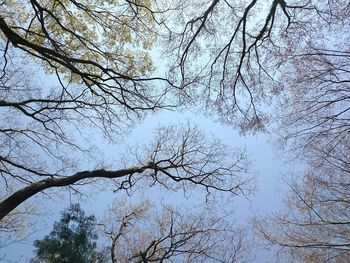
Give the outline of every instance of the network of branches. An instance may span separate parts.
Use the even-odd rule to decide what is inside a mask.
[[[349,94],[350,70],[349,29],[350,5],[348,1],[274,0],[269,2],[254,0],[240,1],[226,0],[156,1],[122,0],[116,1],[78,0],[2,0],[0,4],[0,178],[2,187],[0,194],[0,229],[16,232],[25,225],[22,220],[11,220],[32,210],[18,207],[27,200],[40,193],[50,194],[50,189],[60,187],[78,192],[80,184],[90,184],[99,179],[111,180],[116,191],[134,189],[135,185],[153,185],[167,189],[203,189],[206,197],[219,192],[233,195],[251,192],[247,157],[244,151],[239,149],[230,150],[217,139],[209,138],[194,125],[161,127],[155,132],[153,142],[133,154],[127,164],[120,162],[101,166],[98,151],[103,151],[94,140],[94,133],[100,133],[113,143],[119,144],[136,123],[148,114],[164,110],[189,108],[233,126],[243,132],[254,132],[269,129],[268,123],[278,124],[281,146],[291,156],[301,157],[308,169],[304,174],[298,174],[290,184],[291,193],[288,204],[293,212],[273,218],[273,230],[263,219],[255,225],[264,238],[273,244],[284,248],[306,262],[315,262],[347,259],[349,248],[348,216],[349,136]]]

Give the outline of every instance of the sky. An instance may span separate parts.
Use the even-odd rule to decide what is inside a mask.
[[[283,208],[282,196],[286,188],[281,179],[286,176],[287,170],[283,162],[278,158],[276,152],[271,143],[271,134],[241,135],[234,128],[227,126],[223,126],[202,116],[188,112],[180,112],[168,111],[147,118],[138,125],[125,139],[124,146],[131,145],[140,145],[146,143],[152,136],[152,131],[160,124],[180,123],[189,120],[197,125],[207,133],[214,135],[219,138],[230,147],[242,147],[246,149],[251,163],[248,176],[255,177],[256,192],[248,196],[239,196],[229,199],[229,205],[225,199],[217,204],[224,209],[230,208],[234,210],[232,218],[238,225],[243,225],[249,233],[251,227],[249,223],[256,214],[266,216]],[[58,189],[50,201],[42,195],[38,198],[45,204],[44,214],[38,221],[35,232],[20,243],[16,243],[0,250],[1,262],[27,262],[33,255],[32,241],[41,238],[51,231],[53,222],[59,218],[61,211],[68,207],[70,203],[81,202],[83,208],[87,214],[94,214],[99,219],[103,219],[106,210],[113,200],[120,198],[120,195],[113,193],[111,189],[102,192],[96,188],[84,190],[91,195],[81,199],[73,194],[69,195],[63,193]],[[186,198],[182,198],[182,193],[170,193],[166,191],[160,192],[156,188],[142,192],[142,197],[147,197],[157,201],[162,200],[163,203],[173,203],[177,205],[183,204],[199,205],[205,201],[204,195],[195,193]],[[105,155],[112,159],[116,159],[123,154],[123,148],[118,145],[112,145],[100,138],[100,144],[104,150]],[[253,251],[257,258],[251,262],[270,262],[274,255],[268,251],[261,248]],[[140,194],[136,193],[134,200],[139,198]]]
[[[289,166],[285,164],[274,147],[273,134],[265,133],[258,133],[254,135],[240,135],[235,127],[225,126],[197,113],[189,112],[163,111],[156,114],[151,115],[141,122],[120,141],[115,144],[111,144],[95,133],[91,131],[91,135],[103,151],[104,158],[112,163],[118,160],[124,154],[123,150],[127,149],[129,145],[140,145],[146,143],[152,136],[152,131],[160,124],[182,123],[189,121],[198,125],[202,130],[219,138],[227,145],[231,147],[241,147],[246,149],[251,163],[248,176],[255,177],[256,192],[248,196],[239,196],[229,199],[229,205],[225,200],[217,205],[225,209],[228,205],[234,210],[233,219],[237,224],[245,226],[249,233],[251,227],[249,223],[254,215],[268,216],[277,211],[281,211],[284,206],[282,199],[287,188],[283,183],[283,178],[289,177]],[[83,208],[87,214],[95,214],[98,219],[102,219],[105,215],[105,211],[112,201],[120,197],[109,188],[107,191],[100,191],[103,185],[87,189],[83,190],[90,195],[80,198],[70,192],[64,193],[59,189],[54,191],[54,195],[48,199],[46,195],[41,195],[35,199],[44,204],[43,212],[38,220],[34,233],[26,237],[23,241],[12,244],[0,250],[0,262],[8,263],[27,262],[33,255],[33,240],[42,238],[51,231],[53,222],[58,220],[61,211],[68,207],[70,203],[81,202]],[[178,205],[189,202],[193,205],[200,205],[206,198],[202,195],[195,193],[186,199],[179,193],[158,192],[157,187],[142,193],[153,200],[161,200],[168,203],[174,202]],[[260,263],[272,262],[275,257],[274,253],[261,247],[254,250],[255,258],[252,262]],[[157,69],[161,72],[164,65],[159,64]],[[161,56],[158,52],[154,51],[153,56]],[[133,198],[137,199],[141,195],[136,193]],[[89,166],[89,162],[82,165]],[[157,62],[162,61],[158,57]]]

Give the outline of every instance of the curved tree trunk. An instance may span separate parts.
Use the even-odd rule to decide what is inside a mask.
[[[39,181],[21,189],[17,191],[7,198],[3,200],[0,204],[0,221],[9,213],[27,199],[44,190],[55,187],[59,187],[71,185],[77,182],[85,179],[98,178],[109,178],[111,179],[123,177],[127,175],[131,175],[135,173],[142,173],[146,169],[151,168],[151,164],[145,164],[147,165],[137,167],[133,167],[114,171],[98,170],[90,171],[85,171],[79,172],[71,176],[66,177],[62,178],[52,178]]]

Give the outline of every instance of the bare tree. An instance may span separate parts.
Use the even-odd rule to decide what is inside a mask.
[[[276,95],[275,91],[276,81],[275,76],[277,67],[273,55],[284,48],[283,37],[292,34],[294,24],[299,22],[295,14],[301,12],[312,12],[313,5],[309,2],[300,4],[296,3],[301,1],[284,1],[276,0],[269,3],[262,1],[216,1],[192,1],[178,9],[177,15],[182,23],[180,28],[174,30],[169,40],[174,44],[170,46],[170,53],[177,57],[171,68],[173,74],[182,76],[183,86],[189,85],[189,89],[206,101],[206,106],[209,113],[215,111],[219,112],[221,120],[228,123],[238,124],[243,131],[263,129],[267,121],[268,112],[264,106]]]
[[[329,3],[314,7],[319,16],[317,20],[307,16],[296,32],[303,37],[302,41],[292,38],[287,40],[288,48],[285,52],[280,54],[278,58],[281,65],[280,70],[283,77],[280,88],[286,91],[282,97],[279,116],[281,135],[287,146],[300,153],[309,151],[313,155],[313,148],[319,149],[336,147],[343,142],[347,142],[347,137],[349,125],[349,64],[350,54],[348,49],[349,35],[347,34],[350,8],[348,4],[337,1],[329,1]]]
[[[287,43],[293,51],[280,56],[281,73],[289,72],[282,84],[282,88],[286,91],[281,102],[279,120],[279,126],[282,144],[287,153],[299,157],[307,167],[307,171],[303,174],[297,174],[289,184],[291,190],[287,200],[288,210],[257,224],[257,228],[264,239],[290,252],[301,262],[347,262],[349,257],[349,217],[348,213],[349,193],[349,108],[349,54],[347,44],[350,35],[344,32],[348,30],[348,23],[349,4],[330,2],[321,8],[315,9],[322,21],[305,18],[305,27],[298,30],[299,34],[303,36],[304,42],[298,43],[290,39]],[[317,34],[322,37],[322,41],[316,40]],[[306,35],[301,34],[306,29],[310,29]],[[318,26],[315,21],[320,21]]]
[[[188,1],[184,2],[179,0],[171,3],[160,1],[147,1],[142,4],[137,1],[125,1],[112,7],[104,4],[69,1],[56,1],[50,4],[33,1],[23,6],[25,15],[18,15],[15,11],[19,4],[15,1],[2,3],[3,15],[1,26],[6,46],[12,45],[44,61],[45,67],[58,74],[69,75],[70,80],[84,84],[84,94],[94,93],[93,99],[100,98],[107,109],[109,105],[121,105],[125,114],[140,113],[145,110],[177,105],[172,95],[172,102],[165,99],[168,92],[179,95],[182,101],[197,101],[198,97],[204,99],[209,114],[213,110],[218,111],[221,119],[229,123],[238,123],[243,130],[262,129],[268,119],[269,111],[265,106],[289,79],[280,72],[281,64],[285,65],[286,70],[290,69],[290,63],[284,63],[292,57],[301,59],[314,56],[323,52],[326,57],[335,50],[334,58],[347,53],[343,46],[334,49],[327,46],[327,33],[339,30],[339,23],[348,17],[348,3],[344,1],[289,1],[275,0],[268,4],[256,0],[239,2],[220,0],[210,1]],[[148,53],[157,35],[159,39],[168,41],[165,52],[168,56],[170,68],[162,77],[151,77],[148,73],[152,72],[151,59]],[[141,41],[147,53],[140,54],[137,49],[131,52],[126,48]],[[342,36],[342,44],[347,43],[346,34],[336,33]],[[155,82],[164,83],[157,86]],[[7,48],[4,52],[6,58]]]
[[[156,133],[154,141],[147,147],[130,158],[128,165],[120,163],[108,164],[108,170],[98,163],[91,141],[92,131],[99,131],[112,141],[118,141],[126,126],[145,116],[146,112],[178,105],[175,96],[167,97],[168,93],[182,92],[183,87],[170,78],[153,76],[154,66],[150,53],[157,36],[163,30],[170,32],[163,20],[164,14],[174,10],[170,7],[149,1],[123,1],[119,3],[94,1],[2,1],[0,5],[1,54],[0,97],[0,174],[2,183],[0,209],[0,220],[6,225],[13,215],[21,214],[19,205],[39,193],[49,193],[51,188],[66,187],[76,190],[78,185],[91,183],[98,179],[111,179],[117,190],[128,190],[136,184],[148,184],[175,189],[202,188],[207,195],[219,191],[235,194],[249,192],[249,180],[242,177],[247,171],[248,162],[245,153],[239,150],[231,152],[218,141],[207,138],[195,127],[189,125],[178,130],[174,127],[162,128]],[[54,75],[56,82],[46,81]],[[92,165],[86,166],[86,162],[94,160]]]
[[[35,228],[37,220],[38,210],[37,206],[31,203],[30,204],[26,203],[25,205],[22,205],[20,209],[15,209],[8,214],[0,223],[0,251],[7,247],[15,243],[20,242],[24,242],[35,232]]]
[[[219,112],[219,117],[223,122],[239,124],[243,130],[262,129],[267,121],[269,113],[265,106],[280,88],[279,73],[280,62],[275,58],[290,54],[290,44],[303,38],[302,45],[307,45],[309,39],[314,38],[309,34],[312,29],[319,40],[323,32],[321,28],[346,16],[346,12],[333,11],[347,6],[346,1],[320,1],[316,3],[309,1],[289,1],[275,0],[270,3],[255,0],[238,2],[222,0],[209,1],[164,1],[146,1],[142,3],[135,1],[123,1],[118,4],[105,4],[70,1],[59,1],[49,4],[38,1],[31,1],[23,7],[23,16],[15,12],[19,5],[16,1],[2,3],[3,14],[1,26],[6,47],[12,45],[37,58],[49,72],[55,72],[60,79],[65,78],[80,84],[85,96],[92,94],[107,108],[111,105],[122,106],[124,115],[142,114],[143,111],[175,106],[185,102],[191,105],[200,98],[204,103],[208,113]],[[153,45],[165,43],[165,45],[156,47],[166,56],[169,68],[158,76],[152,75],[154,67],[149,53]],[[61,87],[64,94],[71,91]],[[136,44],[142,44],[142,49],[137,49]],[[8,48],[4,48],[5,59]]]
[[[150,1],[146,1],[141,5],[134,1],[124,1],[118,4],[114,3],[101,3],[97,1],[56,1],[52,2],[32,1],[25,3],[18,1],[2,1],[1,6],[2,13],[0,21],[0,27],[4,42],[3,57],[6,61],[8,48],[13,46],[30,55],[35,62],[42,64],[47,71],[56,74],[62,85],[61,89],[62,95],[69,96],[71,91],[62,83],[64,79],[72,82],[81,84],[79,95],[93,94],[93,99],[98,99],[100,104],[109,106],[114,104],[123,106],[124,111],[129,113],[163,107],[162,97],[167,91],[159,85],[155,86],[155,82],[163,79],[148,77],[154,68],[149,52],[156,38],[155,28],[157,21],[153,14]]]
[[[258,221],[256,225],[261,236],[272,244],[281,247],[286,251],[291,252],[298,259],[302,259],[302,262],[346,262],[349,257],[350,245],[350,209],[349,205],[350,201],[349,196],[350,189],[349,174],[349,145],[343,145],[331,150],[327,149],[318,156],[313,159],[313,163],[309,165],[309,170],[304,177],[289,185],[291,189],[287,201],[288,209],[268,219]],[[327,153],[327,159],[322,158]]]
[[[280,103],[273,117],[279,122],[278,131],[282,148],[287,154],[287,158],[299,158],[307,167],[305,173],[299,172],[288,181],[290,192],[286,201],[287,209],[267,219],[255,222],[258,233],[269,243],[284,251],[290,252],[297,262],[347,262],[349,257],[349,220],[348,213],[349,189],[348,185],[349,171],[349,61],[349,17],[350,7],[348,1],[285,1],[284,4],[288,23],[283,32],[270,31],[271,35],[265,41],[275,39],[269,60],[276,71],[273,77],[273,87],[275,94],[280,94]],[[275,13],[274,18],[277,23],[278,13]]]
[[[148,180],[168,188],[200,186],[209,193],[216,190],[234,193],[243,189],[246,182],[237,178],[246,171],[246,156],[241,153],[230,155],[215,141],[207,141],[197,129],[186,128],[177,133],[171,128],[160,129],[153,144],[146,150],[135,155],[134,163],[124,167],[116,165],[116,170],[95,169],[88,171],[69,153],[78,151],[88,155],[91,151],[81,141],[80,136],[89,137],[86,125],[95,126],[112,140],[122,132],[121,127],[140,118],[150,111],[184,105],[195,107],[203,101],[208,114],[218,111],[221,121],[231,124],[238,124],[242,131],[263,129],[265,124],[277,111],[271,112],[271,99],[283,92],[282,107],[279,108],[283,139],[289,149],[300,150],[303,158],[310,163],[310,177],[323,181],[323,169],[328,171],[327,162],[334,164],[333,156],[338,156],[348,146],[348,112],[349,54],[348,45],[349,1],[274,0],[269,3],[255,0],[237,2],[226,0],[200,1],[121,1],[117,3],[94,1],[17,1],[4,1],[0,3],[1,57],[1,93],[0,97],[1,125],[0,173],[6,188],[0,207],[0,219],[31,196],[54,187],[72,187],[79,183],[86,183],[98,178],[114,179],[117,189],[128,189],[141,180]],[[23,78],[15,66],[17,61],[30,60],[47,73],[55,75],[59,83],[51,89]],[[150,54],[155,44],[164,44],[160,48],[167,56],[167,69],[157,77],[154,72],[155,67]],[[309,188],[302,176],[297,185]],[[294,188],[297,193],[304,193],[302,187]],[[347,176],[340,172],[338,181]],[[348,162],[342,157],[342,163]]]
[[[170,206],[152,207],[149,202],[145,201],[135,205],[127,205],[127,203],[116,203],[110,211],[106,224],[104,225],[104,231],[111,241],[110,251],[112,262],[226,262],[244,262],[247,250],[247,243],[242,231],[228,222],[228,216],[221,217],[214,213],[206,209],[202,209],[198,212],[192,213],[181,211]]]
[[[222,191],[237,194],[241,191],[249,190],[245,186],[249,184],[249,180],[245,180],[240,176],[245,174],[247,170],[247,161],[244,152],[238,152],[230,154],[225,147],[216,140],[210,142],[197,128],[188,126],[176,131],[175,127],[161,128],[153,141],[145,152],[145,156],[138,156],[134,166],[111,171],[102,169],[90,171],[81,171],[71,175],[63,174],[44,173],[40,174],[36,171],[29,171],[22,168],[27,173],[31,173],[33,178],[25,176],[24,187],[10,194],[7,198],[3,199],[0,205],[1,219],[16,207],[29,198],[36,194],[53,187],[61,187],[74,185],[76,183],[97,178],[106,178],[115,180],[116,188],[127,190],[140,180],[150,180],[154,183],[167,188],[182,187],[185,191],[187,187],[200,186],[204,188],[209,195],[213,191]],[[9,169],[12,162],[4,158],[2,163],[9,172],[4,175],[16,178],[16,174]]]
[[[172,34],[167,38],[170,42],[168,54],[176,58],[171,64],[170,72],[177,76],[181,76],[182,86],[188,87],[188,94],[195,94],[205,100],[208,113],[215,111],[219,112],[221,120],[230,123],[239,124],[243,130],[262,129],[271,117],[271,108],[265,107],[284,88],[288,90],[291,82],[295,83],[300,82],[301,86],[305,84],[301,79],[306,80],[315,63],[320,57],[324,58],[333,57],[340,65],[345,65],[339,60],[342,56],[345,60],[348,53],[347,47],[348,39],[347,21],[349,10],[348,1],[284,1],[276,0],[269,3],[255,0],[249,1],[192,1],[184,3],[177,1],[178,7],[174,12],[180,27],[173,27]],[[301,67],[307,68],[304,72]],[[332,81],[336,81],[334,76]],[[194,97],[189,95],[190,99]]]

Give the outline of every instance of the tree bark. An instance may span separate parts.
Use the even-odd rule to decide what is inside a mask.
[[[151,164],[147,164],[142,166],[134,167],[113,171],[100,170],[86,171],[79,172],[73,175],[67,177],[61,178],[55,178],[45,179],[29,185],[17,191],[7,198],[3,200],[0,204],[0,221],[8,214],[27,199],[44,190],[55,187],[62,187],[66,186],[71,185],[77,182],[85,179],[98,178],[109,178],[111,179],[123,177],[127,175],[131,175],[135,173],[141,173],[147,169],[151,168]]]

